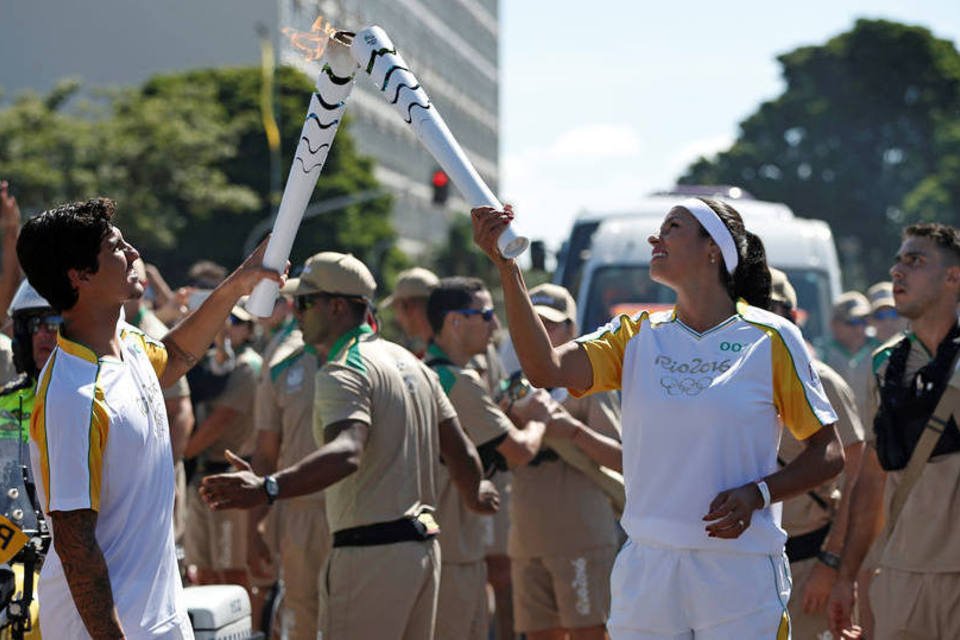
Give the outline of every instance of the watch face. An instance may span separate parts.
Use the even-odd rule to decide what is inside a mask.
[[[275,478],[271,476],[266,476],[264,483],[264,488],[267,494],[271,501],[272,501],[278,496],[279,490],[278,484]]]

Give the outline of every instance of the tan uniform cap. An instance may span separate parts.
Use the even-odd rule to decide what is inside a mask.
[[[393,293],[382,301],[380,306],[384,308],[390,306],[395,300],[411,298],[428,298],[433,290],[439,284],[439,278],[430,270],[420,267],[417,267],[400,272]]]
[[[871,308],[868,299],[861,293],[857,291],[848,291],[841,294],[836,300],[833,307],[832,317],[836,320],[847,320],[860,318],[864,318],[871,313]]]
[[[867,296],[871,307],[871,311],[875,312],[879,309],[885,307],[895,307],[892,282],[887,281],[885,282],[879,282],[871,286],[867,291]]]
[[[792,309],[797,309],[798,303],[796,292],[785,273],[778,269],[771,267],[769,269],[771,277],[771,300],[788,305]]]
[[[536,286],[528,292],[535,311],[542,317],[552,322],[575,321],[577,313],[575,301],[567,289],[559,285],[547,283]]]
[[[376,282],[368,268],[358,259],[351,254],[332,252],[321,252],[307,259],[304,268],[299,277],[290,279],[282,289],[282,293],[297,296],[319,293],[324,293],[363,298],[371,301],[376,291]]]

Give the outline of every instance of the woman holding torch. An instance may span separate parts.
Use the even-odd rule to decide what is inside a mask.
[[[504,292],[509,327],[524,371],[535,387],[567,387],[574,396],[614,389],[622,390],[623,469],[628,497],[621,523],[630,538],[619,553],[611,578],[611,615],[607,626],[614,640],[765,638],[788,638],[789,622],[786,607],[791,590],[778,502],[816,486],[839,473],[843,465],[842,447],[833,425],[836,418],[812,367],[798,329],[769,311],[770,279],[762,241],[746,230],[737,211],[725,203],[705,198],[686,200],[669,210],[657,235],[651,236],[650,277],[676,291],[677,303],[673,311],[621,315],[593,333],[554,348],[530,301],[518,265],[498,254],[496,239],[513,217],[513,210],[473,209],[474,239],[498,267]],[[802,455],[779,471],[776,458],[782,424],[808,446]]]

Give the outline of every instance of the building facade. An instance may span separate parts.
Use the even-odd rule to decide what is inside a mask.
[[[156,73],[215,66],[259,64],[258,24],[275,33],[280,62],[297,66],[313,77],[318,71],[315,63],[308,63],[280,33],[282,26],[307,31],[320,14],[336,27],[354,31],[375,23],[387,31],[483,178],[496,193],[499,180],[499,0],[187,0],[87,0],[77,3],[23,2],[0,0],[0,59],[18,62],[0,68],[0,87],[9,95],[27,89],[46,92],[64,77],[76,77],[89,87],[136,84]],[[348,109],[359,151],[377,160],[376,176],[394,196],[394,224],[403,250],[417,255],[444,238],[451,217],[468,211],[454,188],[445,207],[432,205],[431,175],[439,167],[421,147],[412,132],[365,76],[358,75]]]

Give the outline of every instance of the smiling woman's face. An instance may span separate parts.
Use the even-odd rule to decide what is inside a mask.
[[[710,264],[712,254],[715,260],[720,251],[708,236],[703,235],[701,226],[694,216],[683,207],[674,207],[667,215],[662,223],[658,234],[650,236],[648,240],[652,247],[650,266],[650,276],[652,280],[674,288],[690,276]]]

